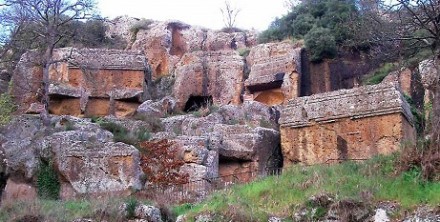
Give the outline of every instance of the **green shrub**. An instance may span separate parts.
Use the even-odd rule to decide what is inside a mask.
[[[238,48],[239,55],[243,57],[247,57],[249,55],[250,51],[250,49],[248,48],[240,48],[239,50]]]
[[[53,166],[52,162],[42,161],[41,162],[40,168],[37,174],[37,189],[39,197],[43,198],[44,199],[59,199],[60,183],[56,172],[53,168]]]
[[[325,58],[332,58],[336,56],[337,52],[337,48],[335,39],[330,29],[317,27],[312,28],[305,36],[305,47],[309,50],[310,56],[310,60],[314,62],[318,62]]]
[[[396,69],[395,65],[391,63],[386,63],[381,66],[381,67],[366,75],[366,77],[363,81],[365,85],[373,85],[381,83],[383,80],[388,74]]]
[[[143,127],[142,127],[137,130],[136,135],[138,141],[146,141],[150,140],[151,136],[151,135],[148,129],[147,129]]]
[[[109,131],[113,134],[115,143],[116,142],[120,142],[125,143],[131,145],[136,145],[138,141],[132,136],[126,128],[116,123],[110,122],[104,122],[99,124],[102,128]]]
[[[134,197],[131,197],[125,201],[126,206],[125,211],[126,209],[126,217],[129,219],[134,219],[135,217],[135,210],[139,203],[138,202]]]
[[[10,122],[12,118],[12,114],[14,113],[16,109],[16,105],[14,103],[12,98],[9,94],[5,93],[0,95],[0,126],[3,125],[4,125]]]

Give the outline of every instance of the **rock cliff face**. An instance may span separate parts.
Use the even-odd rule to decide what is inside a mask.
[[[289,42],[284,42],[280,43],[270,43],[256,46],[252,48],[247,58],[247,64],[250,69],[249,78],[245,81],[246,90],[250,95],[245,96],[248,99],[255,100],[270,105],[279,105],[285,103],[290,99],[298,97],[300,92],[301,68],[301,53],[302,49]]]
[[[136,35],[135,40],[131,45],[131,49],[144,51],[146,56],[149,60],[152,69],[153,79],[172,74],[178,63],[184,54],[199,51],[214,51],[233,50],[241,48],[250,47],[256,44],[256,35],[249,31],[228,33],[209,30],[198,27],[194,27],[178,21],[167,21],[165,22],[154,22],[144,29],[139,31]]]
[[[414,141],[415,135],[413,125],[413,118],[408,105],[398,89],[392,83],[372,86],[362,87],[349,90],[343,90],[294,99],[283,109],[280,121],[281,127],[282,149],[285,164],[302,163],[309,164],[348,159],[367,158],[377,154],[388,154],[400,149],[401,143]]]
[[[237,104],[241,104],[241,98],[244,62],[242,58],[234,51],[227,51],[205,52],[201,52],[186,53],[176,67],[176,81],[174,86],[173,93],[177,100],[177,107],[183,110],[191,97],[208,98],[216,105]]]

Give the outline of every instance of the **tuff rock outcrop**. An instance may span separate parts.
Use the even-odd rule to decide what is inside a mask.
[[[150,63],[152,69],[153,79],[172,74],[175,66],[182,58],[183,54],[199,51],[212,51],[235,50],[241,48],[250,47],[256,44],[256,34],[252,32],[244,31],[227,33],[225,32],[208,30],[200,27],[194,27],[179,21],[168,21],[164,22],[153,22],[146,28],[138,31],[133,39],[135,39],[131,46],[131,49],[138,50],[143,50]]]
[[[259,101],[268,105],[279,105],[285,103],[290,99],[299,97],[300,93],[301,67],[301,56],[302,48],[298,47],[293,43],[285,41],[280,43],[271,43],[259,45],[252,48],[249,54],[246,58],[248,67],[250,67],[249,77],[245,82],[247,92],[246,99]]]
[[[415,134],[413,126],[413,118],[408,104],[403,97],[399,89],[393,84],[380,84],[378,85],[361,87],[348,90],[342,90],[305,97],[301,97],[290,101],[288,105],[282,109],[280,121],[281,127],[281,141],[284,161],[285,165],[296,163],[314,164],[347,159],[365,159],[377,154],[389,154],[399,149],[402,142],[412,143],[415,139]]]
[[[50,113],[58,115],[89,116],[97,116],[114,115],[120,117],[130,116],[134,113],[145,95],[144,95],[146,84],[144,71],[148,68],[146,64],[146,59],[140,52],[115,50],[62,48],[54,51],[53,60],[63,61],[51,65],[49,72],[49,93],[50,100],[49,109]],[[20,104],[19,110],[26,111],[31,103],[40,102],[41,96],[42,68],[38,66],[38,54],[32,51],[23,55],[13,75],[14,84],[12,90],[18,104]]]
[[[185,109],[185,105],[191,97],[211,97],[214,105],[241,104],[241,97],[244,63],[242,58],[236,51],[225,51],[207,52],[199,51],[201,52],[186,53],[176,67],[176,81],[174,87],[173,93],[176,98],[176,106],[182,110]]]
[[[2,161],[5,165],[3,173],[9,177],[4,194],[2,198],[27,199],[36,197],[36,189],[34,184],[42,161],[50,162],[61,183],[60,197],[69,198],[84,194],[90,194],[95,195],[113,193],[129,193],[133,190],[142,188],[140,180],[142,174],[139,164],[139,153],[135,147],[126,144],[113,142],[113,135],[109,132],[100,128],[97,124],[91,123],[87,120],[64,116],[51,117],[51,126],[44,126],[38,115],[24,115],[17,117],[1,130],[1,147],[4,154]]]

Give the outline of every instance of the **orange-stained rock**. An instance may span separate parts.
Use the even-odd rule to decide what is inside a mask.
[[[234,50],[241,48],[256,46],[256,36],[255,32],[249,31],[241,31],[228,33],[220,31],[214,31],[189,25],[179,21],[170,21],[160,22],[156,21],[149,25],[148,30],[140,30],[137,34],[133,43],[130,49],[143,50],[150,63],[152,69],[153,79],[169,75],[175,70],[177,64],[184,54],[199,51],[211,51]]]
[[[79,116],[83,114],[88,115],[96,115],[103,116],[112,114],[113,115],[126,116],[132,113],[132,105],[129,112],[123,107],[114,107],[114,103],[110,100],[128,100],[140,102],[144,96],[144,91],[146,87],[145,77],[146,63],[146,58],[140,52],[134,51],[111,50],[101,49],[85,49],[63,48],[54,50],[53,59],[62,61],[51,65],[49,71],[49,95],[50,99],[49,110],[51,113],[59,115],[72,115]],[[20,106],[20,111],[26,110],[32,102],[41,102],[41,94],[42,70],[38,66],[38,55],[36,51],[32,51],[24,54],[14,73],[14,78],[17,83],[13,85],[13,92],[17,101]],[[97,97],[100,102],[96,102]],[[119,113],[114,113],[116,109]]]
[[[72,98],[56,99],[54,98],[50,100],[49,111],[51,113],[57,115],[63,115],[80,116],[81,114],[80,99],[78,98]]]
[[[252,48],[247,59],[248,66],[250,67],[250,72],[249,77],[245,82],[246,90],[251,94],[253,94],[253,99],[269,105],[279,105],[287,102],[287,100],[298,97],[300,92],[301,70],[301,51],[303,50],[290,42],[284,41],[286,42],[264,44],[256,46]]]
[[[15,201],[31,201],[37,199],[37,189],[31,184],[23,182],[17,182],[11,179],[8,179],[1,198],[2,202]]]
[[[122,101],[118,101],[118,99],[115,103],[114,108],[115,116],[119,118],[128,117],[130,117],[134,115],[140,103],[134,102]]]
[[[206,52],[200,51],[185,54],[177,65],[176,72],[176,81],[173,90],[174,97],[176,98],[176,107],[183,110],[187,102],[191,96],[200,96],[207,97],[211,96],[215,105],[240,104],[242,99],[240,97],[242,90],[243,72],[244,62],[241,56],[235,51],[224,51]]]
[[[90,98],[87,104],[85,112],[85,115],[89,117],[98,116],[105,116],[109,114],[110,112],[110,102],[108,99],[94,98]]]
[[[305,97],[301,97],[290,101],[288,105],[284,108],[280,119],[281,129],[281,143],[284,161],[285,165],[296,163],[314,164],[347,159],[369,158],[378,154],[389,154],[399,149],[402,143],[410,143],[415,141],[415,132],[413,126],[413,118],[408,105],[398,89],[394,84],[381,84],[372,86],[361,87],[349,90],[342,90]]]

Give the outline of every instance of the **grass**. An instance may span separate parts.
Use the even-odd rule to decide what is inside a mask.
[[[110,201],[107,203],[100,201],[93,202],[88,200],[62,201],[49,200],[37,200],[33,201],[23,202],[18,201],[3,203],[0,209],[0,221],[22,221],[19,219],[28,215],[37,216],[46,219],[46,221],[56,221],[63,222],[72,221],[79,218],[88,218],[97,216],[99,209],[106,210],[106,212],[114,218],[118,218],[117,212],[119,205],[118,205],[120,201]],[[117,219],[109,221],[119,221]]]
[[[134,217],[134,212],[137,205],[140,204],[152,205],[149,201],[138,200],[134,197],[127,197],[125,198],[117,197],[89,198],[70,200],[65,201],[57,200],[39,199],[32,201],[16,201],[2,202],[0,209],[0,221],[29,221],[21,219],[25,216],[32,216],[41,218],[41,221],[56,222],[70,222],[76,219],[83,218],[93,219],[97,221],[102,221],[115,222],[126,221],[127,218]],[[125,203],[126,205],[126,214],[122,213],[120,207]]]
[[[381,83],[383,80],[388,74],[396,69],[395,65],[391,63],[386,63],[379,68],[375,70],[371,73],[365,76],[367,77],[363,80],[364,85],[373,85]]]
[[[336,165],[319,165],[307,167],[301,166],[296,166],[289,168],[279,177],[270,177],[245,185],[239,185],[228,190],[217,193],[202,203],[189,207],[184,205],[175,208],[175,212],[187,214],[190,219],[197,215],[208,213],[216,215],[216,219],[221,220],[266,221],[271,214],[283,217],[291,217],[293,212],[297,211],[300,207],[305,205],[311,196],[324,193],[334,196],[336,200],[357,200],[369,203],[376,203],[382,201],[397,201],[401,206],[402,210],[408,210],[422,204],[436,206],[440,201],[440,182],[423,182],[420,171],[414,170],[399,175],[395,174],[395,163],[397,159],[397,155],[385,157],[377,157],[364,163],[348,162]]]
[[[114,136],[114,141],[117,142],[122,142],[131,145],[136,146],[140,143],[138,142],[146,141],[150,140],[151,136],[149,129],[142,127],[138,129],[134,132],[131,132],[126,128],[119,124],[112,122],[108,122],[104,121],[99,123],[100,127],[106,130],[111,132]]]

